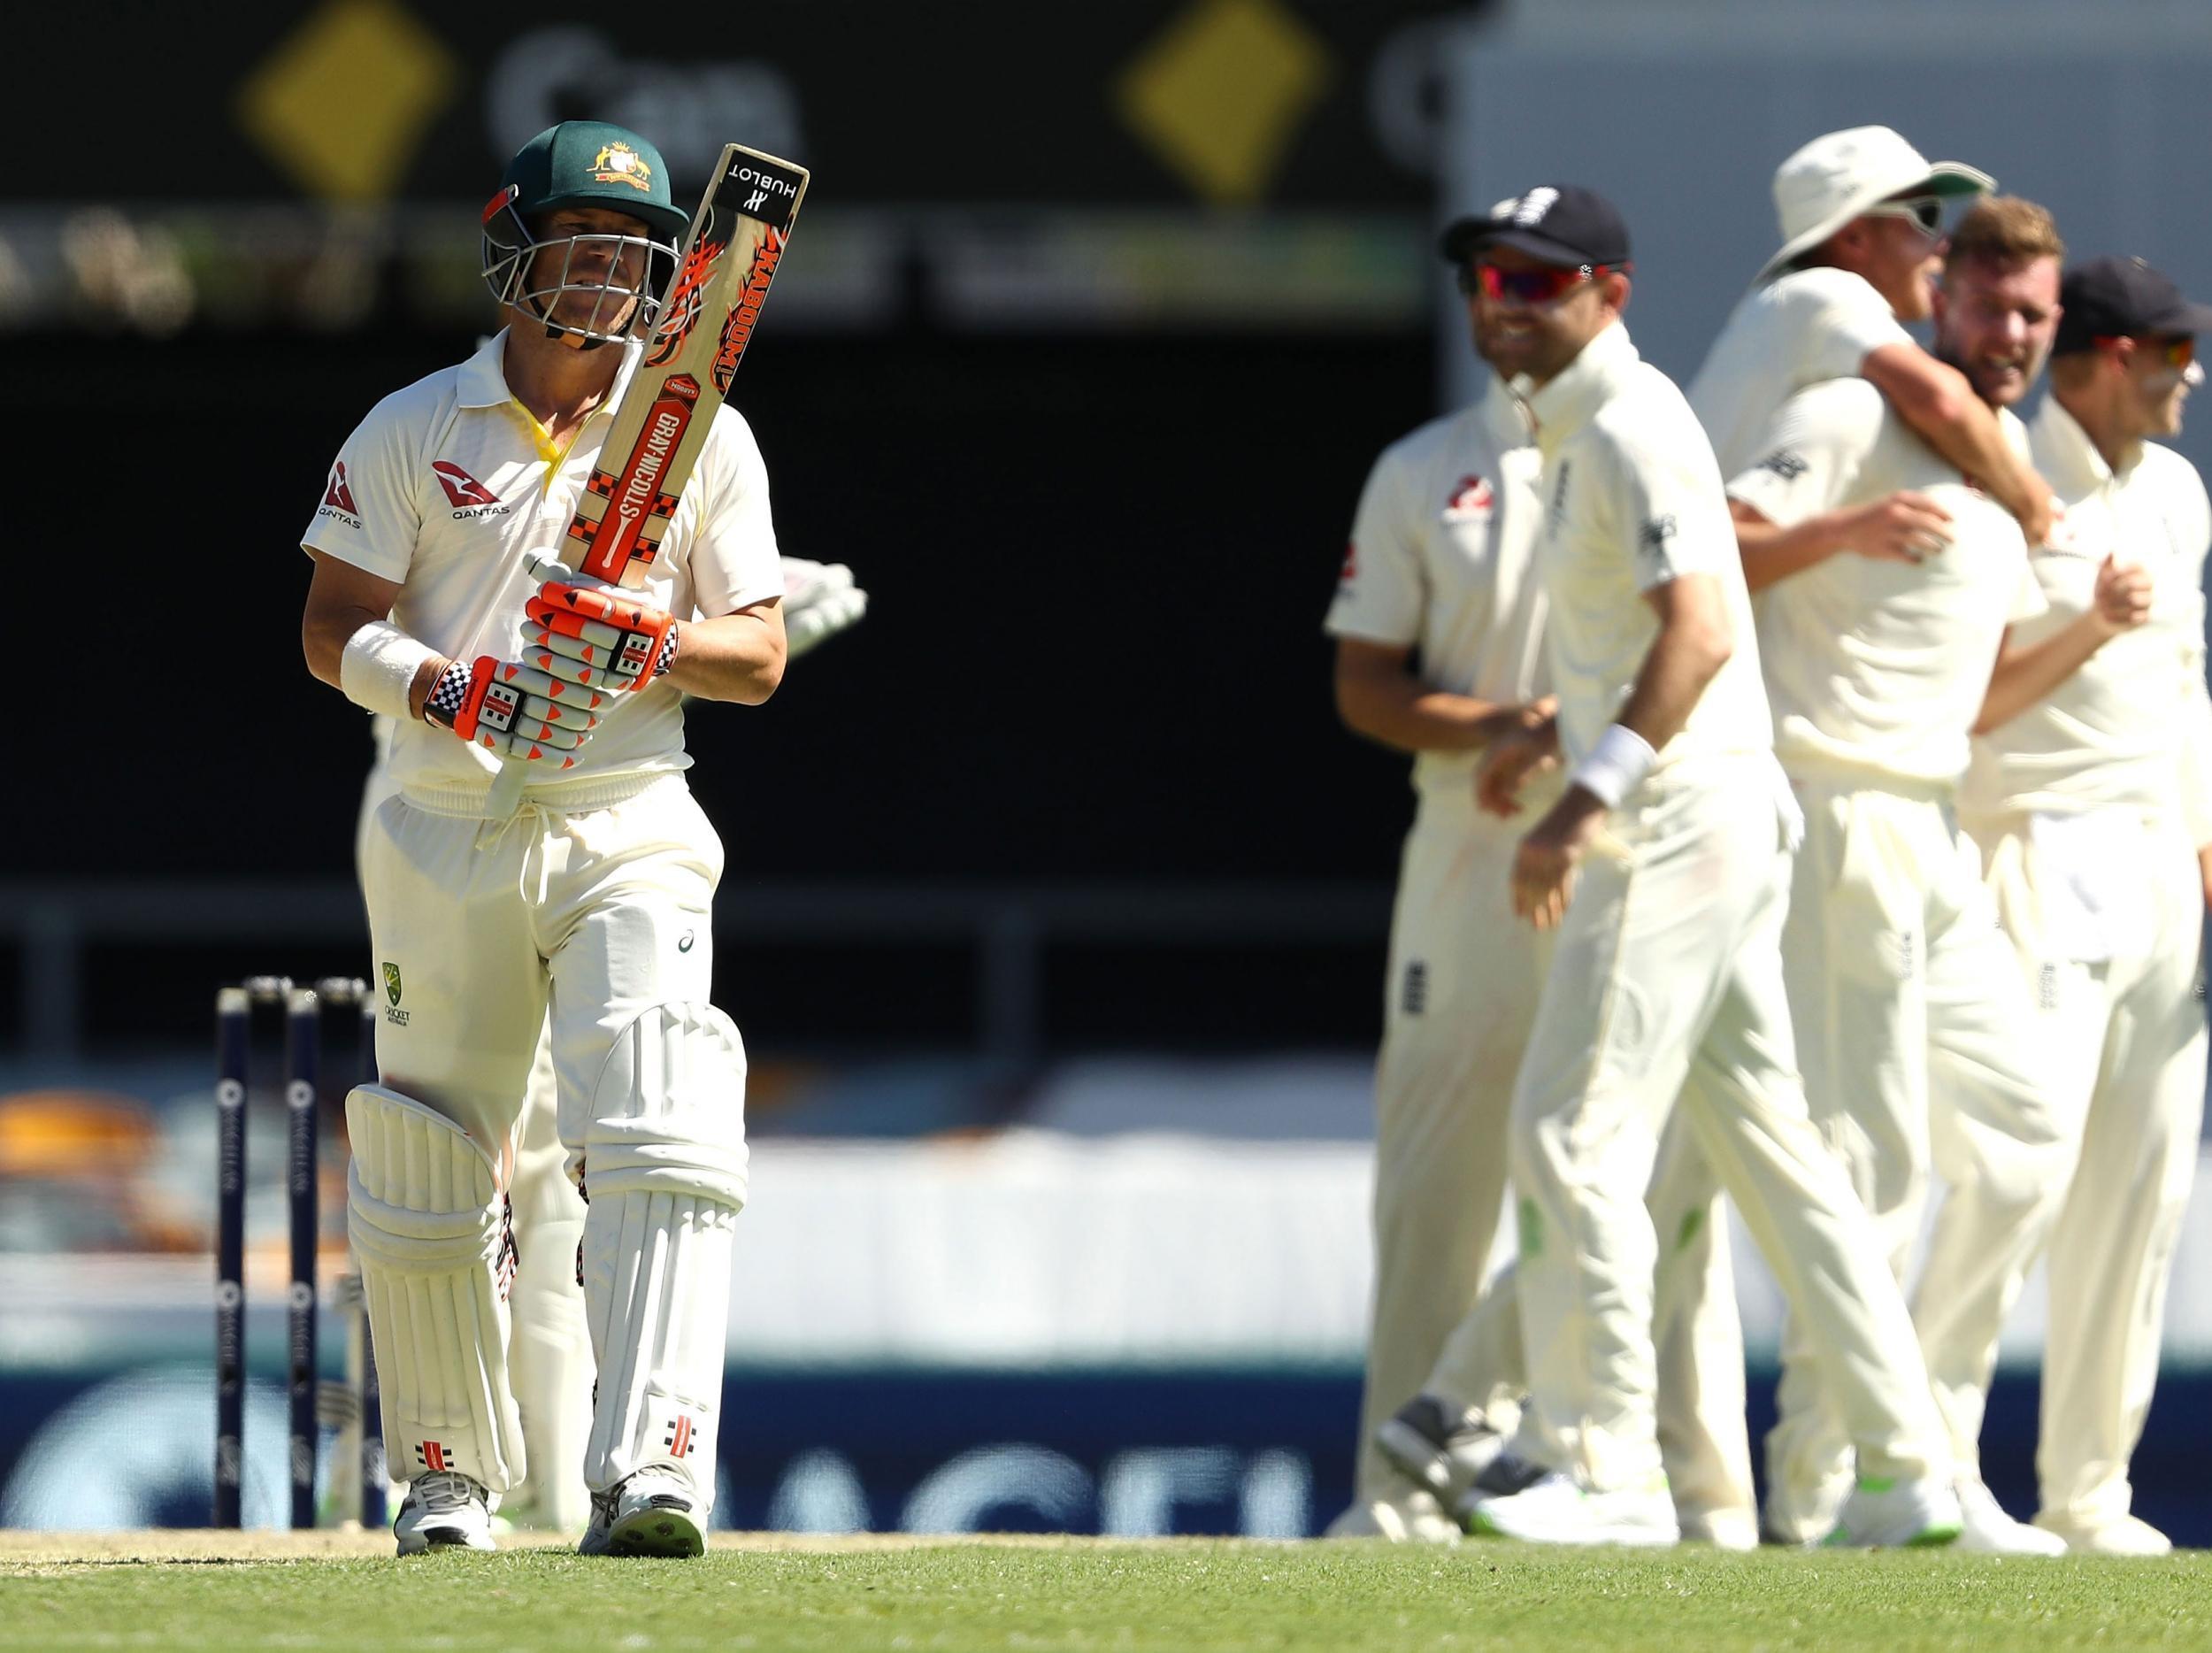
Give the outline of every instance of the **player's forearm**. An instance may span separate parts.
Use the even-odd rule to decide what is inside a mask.
[[[2001,649],[1972,732],[1987,734],[2021,714],[2075,673],[2112,634],[2092,610],[2036,645]]]
[[[1725,611],[1716,604],[1680,604],[1665,618],[1616,720],[1642,739],[1656,754],[1683,728],[1705,689],[1733,652],[1733,639]]]
[[[765,702],[779,686],[787,657],[786,641],[780,611],[772,604],[709,619],[695,620],[681,625],[675,660],[667,673],[667,680],[685,693],[703,699],[756,705]]]
[[[1908,358],[1901,347],[1891,362],[1889,350],[1873,351],[1864,366],[1868,375],[1902,418],[1938,454],[1977,481],[2018,520],[2037,520],[2047,508],[2047,488],[2007,440],[1997,417],[1959,370],[1915,350]]]
[[[1844,548],[1840,512],[1824,512],[1785,528],[1732,504],[1739,552],[1748,588],[1755,593],[1821,562]]]
[[[1402,752],[1478,750],[1512,729],[1526,727],[1536,713],[1517,703],[1499,703],[1429,688],[1410,678],[1348,678],[1340,674],[1336,683],[1336,701],[1340,720],[1356,734]]]

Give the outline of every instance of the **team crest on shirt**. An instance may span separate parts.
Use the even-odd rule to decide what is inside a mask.
[[[1755,468],[1771,473],[1786,482],[1792,482],[1806,473],[1809,467],[1809,462],[1801,455],[1786,448],[1773,451],[1759,460]]]
[[[1494,507],[1494,491],[1490,482],[1480,476],[1470,474],[1463,476],[1455,483],[1445,506],[1444,516],[1447,520],[1460,520],[1489,515]]]

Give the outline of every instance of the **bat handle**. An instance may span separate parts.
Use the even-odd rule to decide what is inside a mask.
[[[502,822],[511,818],[518,807],[530,765],[530,759],[507,757],[502,758],[502,766],[494,779],[488,796],[486,809],[487,819]]]

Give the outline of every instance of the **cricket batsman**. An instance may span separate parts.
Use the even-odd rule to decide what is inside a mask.
[[[593,1368],[588,1329],[574,1262],[586,1219],[585,1204],[568,1176],[557,1128],[557,1088],[549,1043],[541,1034],[533,1062],[510,1198],[518,1259],[511,1297],[510,1378],[526,1445],[528,1475],[497,1512],[511,1526],[572,1533],[589,1519],[580,1470],[590,1426]],[[845,566],[784,556],[781,560],[788,660],[857,623],[866,611],[867,596]],[[357,825],[356,867],[362,867],[377,810],[399,789],[389,771],[394,721],[379,715],[372,719],[375,756]]]
[[[1537,557],[1548,596],[1547,647],[1559,711],[1546,727],[1493,742],[1478,777],[1479,796],[1492,806],[1514,803],[1523,780],[1555,750],[1568,762],[1564,794],[1520,838],[1509,878],[1516,915],[1557,937],[1512,1101],[1510,1169],[1518,1198],[1520,1317],[1531,1388],[1513,1450],[1483,1472],[1472,1515],[1481,1530],[1540,1543],[1665,1545],[1681,1535],[1657,1443],[1653,1288],[1659,1242],[1644,1197],[1666,1125],[1679,1109],[1819,1348],[1863,1474],[1838,1541],[1883,1544],[1947,1542],[1959,1530],[1948,1453],[1901,1295],[1876,1253],[1870,1223],[1805,1108],[1777,965],[1797,819],[1777,765],[1752,619],[1717,463],[1678,389],[1640,359],[1620,319],[1630,296],[1629,232],[1614,206],[1586,188],[1554,183],[1506,203],[1469,238],[1499,312],[1497,369],[1514,373],[1542,456],[1546,519]]]
[[[364,844],[364,889],[386,1003],[377,1049],[381,1081],[349,1096],[349,1220],[379,1355],[388,1456],[408,1490],[394,1526],[402,1555],[437,1547],[491,1548],[491,1506],[528,1472],[507,1356],[516,1138],[541,1028],[546,1032],[567,1167],[589,1203],[578,1258],[598,1382],[581,1466],[592,1506],[584,1553],[700,1554],[711,1506],[733,1221],[746,1197],[743,1048],[734,1026],[708,1001],[719,840],[684,785],[683,697],[758,705],[776,689],[787,657],[780,569],[762,457],[741,417],[721,406],[643,587],[613,600],[590,585],[535,587],[526,559],[547,553],[571,518],[666,288],[687,216],[672,204],[663,157],[641,136],[606,123],[571,120],[534,137],[511,162],[484,219],[487,276],[507,325],[472,358],[386,397],[343,444],[302,543],[315,563],[302,630],[310,670],[360,705],[394,719],[393,796],[376,810]],[[522,806],[510,819],[488,817],[486,796],[503,757],[532,765]],[[601,668],[608,657],[649,662],[640,688],[610,695]],[[494,688],[521,696],[511,737],[484,710]]]

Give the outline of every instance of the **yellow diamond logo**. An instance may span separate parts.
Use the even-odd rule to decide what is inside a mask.
[[[1235,204],[1257,201],[1271,182],[1300,123],[1323,95],[1333,73],[1331,56],[1316,34],[1277,0],[1201,0],[1180,17],[1125,71],[1114,90],[1120,116],[1158,157],[1197,193],[1217,204]]]
[[[457,76],[456,60],[443,44],[393,0],[330,0],[276,48],[241,87],[236,111],[242,125],[276,164],[311,194],[335,202],[380,202],[396,190],[429,125],[449,100]]]

